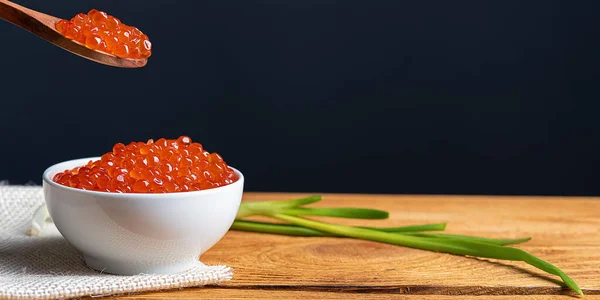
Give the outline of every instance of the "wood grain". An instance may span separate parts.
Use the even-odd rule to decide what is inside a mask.
[[[234,279],[217,288],[189,289],[181,291],[137,295],[136,298],[181,298],[208,297],[218,299],[276,298],[297,299],[338,299],[352,297],[378,299],[392,295],[402,295],[408,299],[423,299],[425,295],[445,296],[479,296],[484,295],[499,299],[518,296],[524,299],[547,299],[551,296],[562,298],[574,294],[559,285],[559,277],[546,274],[524,263],[470,258],[430,252],[372,242],[338,238],[314,238],[292,237],[242,232],[229,232],[224,239],[200,258],[206,264],[225,264],[234,268]],[[595,198],[419,196],[327,195],[318,206],[353,207],[372,207],[390,211],[391,219],[375,221],[335,219],[339,223],[362,225],[396,226],[427,223],[448,222],[447,232],[482,236],[515,238],[530,236],[533,240],[519,247],[556,265],[576,280],[587,296],[600,295],[600,201]],[[304,196],[297,194],[246,193],[244,201],[291,199]]]
[[[0,0],[0,19],[3,19],[28,31],[47,41],[72,53],[95,62],[115,67],[130,68],[138,68],[147,65],[147,59],[134,59],[120,58],[110,54],[90,49],[84,45],[75,41],[66,38],[55,29],[55,24],[62,19],[52,16],[29,9],[7,0]]]
[[[180,300],[193,299],[222,299],[235,300],[258,299],[299,300],[319,300],[323,299],[332,300],[346,300],[350,299],[373,300],[393,299],[396,300],[483,300],[487,299],[494,300],[515,300],[513,299],[526,300],[567,299],[572,298],[567,296],[529,295],[521,295],[517,297],[513,295],[487,296],[423,295],[397,294],[370,294],[366,293],[352,294],[333,292],[305,291],[258,290],[228,289],[208,287],[209,288],[189,289],[184,291],[172,293],[151,293],[121,297],[124,299],[148,300],[167,299],[176,299]],[[589,295],[582,299],[591,300],[600,300],[600,295]]]

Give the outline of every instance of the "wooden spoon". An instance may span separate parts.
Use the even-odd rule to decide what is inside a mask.
[[[116,67],[127,68],[138,68],[147,65],[147,59],[138,59],[120,58],[111,54],[89,49],[84,45],[78,42],[65,37],[55,29],[55,24],[62,19],[56,17],[41,13],[24,7],[7,0],[0,0],[0,18],[16,25],[46,40],[55,45],[75,54],[98,63]]]

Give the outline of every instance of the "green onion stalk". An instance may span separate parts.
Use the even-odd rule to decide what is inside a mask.
[[[494,239],[479,237],[438,233],[431,233],[431,231],[444,231],[446,223],[417,225],[400,227],[366,227],[338,225],[305,218],[302,216],[318,216],[359,219],[385,219],[389,217],[389,213],[381,210],[357,208],[308,208],[302,206],[321,201],[321,196],[313,196],[294,200],[281,201],[245,202],[241,205],[231,230],[255,232],[293,236],[316,237],[342,237],[373,241],[419,249],[456,255],[524,262],[541,270],[560,277],[566,286],[578,294],[584,295],[578,285],[567,275],[557,267],[527,252],[517,248],[506,246],[527,242],[532,238],[505,239]],[[286,222],[285,224],[250,221],[244,219],[251,216],[262,216]]]

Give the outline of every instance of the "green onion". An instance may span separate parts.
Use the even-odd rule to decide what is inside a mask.
[[[374,230],[324,223],[293,216],[280,214],[276,214],[271,216],[273,217],[297,225],[339,235],[366,240],[376,241],[386,243],[420,249],[453,254],[516,261],[522,261],[551,274],[558,275],[566,285],[577,293],[583,295],[582,291],[574,281],[558,268],[520,249],[496,245],[487,243],[449,238],[428,238],[383,232]]]
[[[260,222],[246,221],[236,220],[233,224],[230,229],[232,230],[252,232],[266,233],[283,235],[294,236],[316,237],[335,236],[335,235],[304,227],[293,225],[282,224],[264,223]]]
[[[260,215],[266,212],[272,213],[276,211],[280,212],[281,211],[287,208],[295,208],[300,206],[318,202],[323,198],[320,196],[311,196],[294,200],[280,201],[273,201],[251,202],[246,202],[241,204],[238,211],[236,218],[237,219],[253,215]]]
[[[446,227],[446,223],[437,223],[435,224],[431,224],[417,225],[398,227],[361,227],[359,228],[371,229],[386,232],[404,232],[406,233],[411,232],[434,231],[443,231]]]
[[[481,242],[486,243],[498,245],[503,245],[518,244],[526,242],[532,239],[530,238],[504,239],[495,239],[479,237],[459,235],[447,234],[439,234],[417,233],[411,233],[404,233],[407,235],[422,237],[435,238],[444,238],[454,240],[460,240]]]
[[[253,232],[267,233],[283,235],[312,237],[341,237],[338,235],[333,234],[295,225],[267,223],[261,222],[236,220],[233,224],[231,228],[233,230]],[[377,230],[385,232],[408,233],[414,233],[418,231],[439,230],[443,230],[445,227],[445,223],[439,224],[429,224],[413,226],[397,227],[385,227],[381,228],[377,227],[358,227],[368,229]]]
[[[355,227],[386,232],[413,236],[433,238],[450,238],[456,240],[460,240],[475,241],[498,245],[504,245],[524,243],[532,238],[504,239],[493,239],[480,237],[446,234],[430,234],[418,232],[418,231],[437,230],[443,230],[445,226],[445,222],[440,224],[429,224],[413,226],[397,227]],[[334,234],[296,225],[268,223],[251,221],[236,220],[231,227],[232,230],[254,232],[294,236],[315,237],[345,237],[342,235]]]
[[[385,219],[389,217],[389,213],[384,211],[371,209],[351,208],[289,208],[282,210],[282,214],[297,216],[322,216],[344,218],[369,219]]]
[[[312,196],[295,200],[281,201],[249,202],[242,203],[235,221],[232,226],[232,230],[248,231],[283,235],[313,237],[343,237],[374,241],[413,248],[457,255],[516,261],[522,261],[548,273],[559,276],[567,287],[579,294],[583,295],[582,291],[574,281],[557,267],[520,249],[505,246],[505,245],[522,243],[530,240],[530,238],[506,239],[497,239],[449,234],[440,234],[422,233],[426,231],[444,231],[446,223],[398,227],[368,227],[346,226],[322,222],[304,218],[299,216],[320,216],[344,218],[375,219],[383,219],[388,217],[388,213],[380,210],[356,208],[305,208],[301,206],[321,201],[321,196]],[[256,215],[274,218],[289,223],[285,224],[266,223],[243,220],[243,218]]]

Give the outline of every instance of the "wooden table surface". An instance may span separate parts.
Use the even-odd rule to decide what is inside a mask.
[[[226,264],[234,269],[234,279],[216,287],[192,288],[175,291],[138,294],[120,298],[127,299],[343,299],[351,298],[372,299],[555,299],[571,299],[575,294],[560,286],[558,277],[544,273],[524,263],[462,257],[413,249],[374,242],[339,238],[292,237],[244,232],[230,231],[221,241],[200,258],[205,264]],[[600,299],[600,199],[592,198],[458,196],[415,196],[326,194],[323,201],[314,206],[365,207],[387,210],[392,214],[388,220],[360,220],[322,219],[346,224],[387,226],[397,226],[447,222],[447,233],[507,238],[530,237],[534,238],[519,247],[559,267],[574,279],[586,294],[585,299]],[[246,193],[243,201],[293,199],[306,195],[302,194]]]

